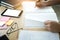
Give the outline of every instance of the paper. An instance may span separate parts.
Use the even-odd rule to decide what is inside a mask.
[[[58,33],[54,33],[46,31],[31,31],[23,30],[19,32],[19,36],[18,40],[59,40],[59,34]]]
[[[3,27],[5,25],[5,21],[0,21],[0,27]]]
[[[23,3],[22,1],[23,10],[25,11],[29,11],[33,10],[35,6],[35,2],[24,1]]]
[[[5,23],[11,18],[9,17],[1,17],[0,20],[0,26],[1,28],[4,24],[5,26]]]
[[[9,26],[12,25],[12,24],[14,21],[15,20],[10,20],[5,24]]]
[[[2,17],[1,16],[0,21],[4,21],[7,22],[10,18],[11,17]]]
[[[0,30],[4,30],[7,29],[7,25],[5,25],[1,27],[0,26]]]
[[[17,10],[7,9],[7,10],[3,15],[11,16],[18,17],[20,15],[21,11],[22,10]]]
[[[53,21],[57,21],[58,22],[57,16],[52,7],[51,6],[42,8],[38,8],[34,5],[37,3],[33,1],[33,2],[24,1],[22,4],[24,9],[24,16],[25,18],[24,23],[24,27],[32,28],[39,27],[37,28],[41,27],[40,28],[45,26],[44,23],[45,21],[49,20]]]
[[[24,12],[34,12],[35,13],[40,12],[44,12],[45,13],[47,12],[50,13],[55,11],[51,9],[53,8],[49,7],[39,8],[36,7],[36,2],[34,1],[26,1],[22,2],[22,4]]]
[[[24,17],[25,15],[24,25],[25,29],[26,27],[29,28],[37,28],[35,27],[40,28],[38,27],[42,28],[45,27],[44,22],[48,20],[55,21],[59,22],[58,21],[57,16],[55,12],[53,13],[43,13],[45,12],[41,13],[37,11],[37,13],[31,12],[27,12],[23,13],[25,14]],[[53,10],[53,9],[52,8],[52,10]]]
[[[57,21],[58,23],[58,21],[56,13],[37,13],[39,14],[35,13],[26,13],[25,15],[25,19],[28,19],[37,21],[44,22],[48,20]]]
[[[44,22],[38,21],[27,19],[25,19],[24,22],[24,28],[44,28],[45,24],[44,26]]]

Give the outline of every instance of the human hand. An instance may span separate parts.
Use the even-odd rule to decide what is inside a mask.
[[[48,0],[42,1],[44,0],[39,0],[36,2],[36,6],[40,8],[40,7],[44,7],[49,6],[60,4],[60,0]]]
[[[47,30],[53,32],[60,32],[60,23],[53,21],[45,21],[45,25]]]

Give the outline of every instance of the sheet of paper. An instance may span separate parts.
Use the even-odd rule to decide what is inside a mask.
[[[4,30],[7,29],[7,25],[5,25],[1,27],[0,26],[0,30]]]
[[[2,17],[1,16],[0,21],[4,21],[7,22],[10,18],[11,17]]]
[[[2,26],[5,25],[5,21],[0,21],[0,27],[4,27]]]
[[[49,12],[54,12],[54,9],[53,11],[51,7],[39,8],[36,7],[36,2],[34,1],[30,2],[32,1],[25,1],[23,2],[22,3],[22,4],[24,12],[33,12],[37,13],[38,12],[42,12],[47,13],[45,12],[51,13]]]
[[[23,30],[19,32],[19,36],[18,40],[59,40],[59,34],[58,33],[54,33],[46,31],[33,31]]]
[[[39,14],[35,13],[26,13],[25,15],[25,19],[35,20],[36,21],[45,22],[47,20],[57,21],[58,22],[57,16],[56,13],[37,13]]]
[[[44,22],[38,21],[27,19],[25,19],[24,22],[24,28],[44,28],[45,24],[44,26]]]
[[[9,9],[2,15],[14,16],[18,17],[21,11],[19,10],[13,10]]]

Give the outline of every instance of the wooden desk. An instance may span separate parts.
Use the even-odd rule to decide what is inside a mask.
[[[22,15],[18,18],[11,18],[11,19],[15,20],[13,21],[18,23],[19,28],[23,26],[22,25],[23,20],[21,19],[23,19]],[[18,36],[18,31],[17,31],[13,33],[8,36],[10,40],[17,40]],[[0,34],[1,33],[0,35],[7,34],[6,33],[7,30],[0,30]],[[7,9],[6,8],[1,6],[0,9],[0,15],[3,11],[3,10]],[[0,17],[2,17],[1,14]],[[8,28],[9,28],[9,27],[8,26]]]
[[[19,27],[23,27],[23,18],[24,20],[23,14],[19,17],[21,18],[10,18],[12,19],[16,22],[17,22]],[[11,34],[9,34],[11,35],[7,37],[11,40],[17,40],[18,38],[18,31],[15,32]],[[0,30],[0,33],[3,33],[1,35],[6,33],[7,30]],[[7,8],[4,7],[0,7],[0,13],[5,9]],[[42,29],[36,28],[38,29],[26,29],[28,28],[24,29],[25,30],[42,30]],[[19,10],[22,8],[20,7],[16,8]],[[59,17],[57,14],[58,18],[60,18],[60,14]],[[58,15],[60,13],[59,11]],[[0,17],[2,17],[1,14]],[[56,11],[55,7],[54,8]],[[46,29],[43,29],[43,31],[44,30]],[[58,10],[58,9],[57,8],[57,10]]]

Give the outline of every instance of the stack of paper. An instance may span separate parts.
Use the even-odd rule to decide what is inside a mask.
[[[29,31],[25,30],[23,30],[19,32],[19,36],[18,40],[59,40],[59,34],[58,33],[54,33],[46,31],[31,31],[27,30]]]
[[[6,22],[11,18],[9,17],[1,17],[0,20],[0,29],[6,29],[7,27]]]
[[[44,22],[48,20],[57,21],[58,22],[57,16],[52,7],[40,8],[36,8],[35,6],[35,2],[23,2],[22,5],[23,3],[24,13],[25,19],[24,24],[24,28],[44,28],[45,27]],[[18,40],[59,40],[59,34],[58,33],[54,33],[47,31],[36,31],[24,30],[20,30],[19,32],[19,36]]]
[[[23,3],[24,13],[25,18],[24,25],[25,29],[26,27],[29,28],[34,28],[39,27],[40,28],[45,26],[44,23],[44,22],[48,20],[57,21],[58,22],[57,16],[52,7],[51,6],[43,8],[39,8],[35,7],[35,2],[23,2],[22,5]]]
[[[7,29],[7,25],[3,25],[2,28],[0,25],[0,30],[4,30]]]

